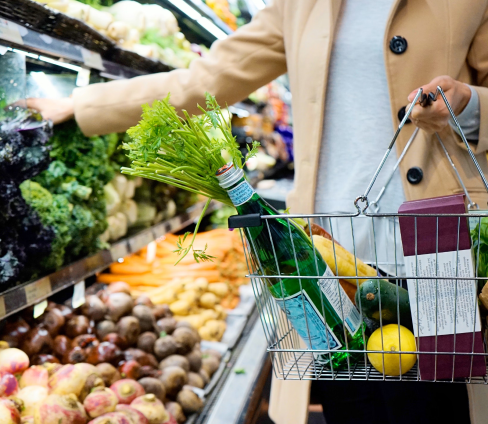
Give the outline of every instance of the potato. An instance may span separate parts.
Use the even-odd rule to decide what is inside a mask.
[[[193,391],[189,390],[183,390],[178,393],[177,397],[177,401],[181,406],[185,414],[190,414],[199,412],[203,407],[203,402]]]
[[[225,320],[227,316],[227,313],[224,307],[220,305],[215,305],[214,309],[217,313],[218,315],[216,318],[216,319]]]
[[[167,335],[156,340],[154,347],[154,353],[158,360],[162,360],[171,355],[176,353],[178,349],[178,345],[175,339],[171,336]]]
[[[179,300],[185,300],[191,305],[195,304],[199,296],[199,294],[194,290],[188,290],[184,289],[186,290],[178,294],[178,296],[177,296]]]
[[[174,354],[169,356],[160,362],[159,367],[162,371],[165,368],[172,366],[177,366],[185,370],[185,372],[189,372],[190,370],[190,365],[189,360],[185,357],[181,355]]]
[[[219,314],[216,310],[212,309],[205,309],[200,315],[202,316],[205,322],[206,322],[209,320],[214,320],[219,319]]]
[[[201,368],[202,362],[202,355],[201,351],[195,348],[193,351],[186,355],[186,357],[189,362],[190,367],[190,371],[194,372],[198,372]]]
[[[205,384],[203,379],[202,376],[197,373],[193,372],[189,372],[188,377],[189,382],[187,383],[191,386],[196,387],[202,389],[204,388]]]
[[[208,292],[202,295],[199,300],[200,305],[206,308],[212,309],[218,303],[218,299],[216,295],[212,293]]]
[[[192,351],[195,345],[198,341],[198,337],[195,331],[191,329],[187,328],[177,328],[172,335],[177,345],[177,353],[183,355],[184,355]]]
[[[208,285],[208,292],[210,292],[221,298],[225,297],[229,292],[229,288],[227,284],[222,282],[218,283],[212,283]]]
[[[176,327],[177,323],[177,321],[172,317],[166,317],[159,319],[156,323],[156,328],[159,333],[164,332],[167,334],[172,334]]]
[[[204,357],[202,360],[202,369],[203,369],[211,376],[216,372],[219,367],[220,363],[219,362],[215,357],[210,356],[208,357]]]
[[[170,366],[162,370],[162,374],[160,378],[164,385],[166,390],[166,394],[170,396],[175,396],[181,389],[184,385],[188,383],[188,377],[186,372],[182,368],[175,366]]]
[[[150,377],[145,377],[137,381],[144,389],[146,394],[148,393],[153,394],[160,400],[163,402],[165,399],[166,394],[166,390],[164,384],[159,379]]]
[[[186,421],[186,417],[183,412],[181,405],[176,402],[166,402],[164,405],[167,410],[176,420],[178,424],[182,424]]]
[[[178,315],[184,315],[182,316],[188,315],[191,309],[191,307],[190,303],[185,300],[179,300],[170,304],[170,309],[173,314]]]

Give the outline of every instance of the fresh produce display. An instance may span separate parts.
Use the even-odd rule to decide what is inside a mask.
[[[37,175],[49,165],[50,160],[49,153],[50,147],[48,141],[51,134],[51,128],[47,122],[40,121],[38,116],[34,115],[27,111],[19,112],[17,117],[5,119],[0,126],[0,290],[4,291],[19,282],[29,279],[32,273],[32,264],[45,259],[55,247],[55,231],[50,222],[45,222],[35,209],[28,204],[22,195],[21,185],[24,181]]]
[[[205,49],[200,46],[192,45],[179,30],[178,23],[173,13],[157,4],[142,4],[136,1],[124,0],[115,3],[108,0],[34,0],[69,16],[80,20],[114,41],[122,48],[135,52],[142,56],[161,61],[178,68],[187,68],[191,61],[201,55],[193,50],[200,52]]]
[[[39,213],[44,222],[52,223],[56,231],[56,249],[52,252],[50,261],[38,265],[42,271],[52,271],[67,263],[84,256],[92,254],[105,246],[99,237],[107,227],[104,187],[113,177],[114,173],[108,157],[108,150],[110,141],[109,137],[85,137],[74,121],[57,126],[50,142],[51,149],[50,156],[52,161],[46,170],[32,180],[37,184],[27,183],[24,190],[26,198]],[[66,220],[66,207],[70,210],[70,217]],[[53,195],[48,197],[46,190]],[[30,191],[33,195],[27,196]]]
[[[177,236],[169,235],[157,242],[155,257],[148,262],[148,248],[141,250],[138,254],[126,257],[122,262],[111,264],[110,273],[98,274],[98,282],[116,285],[120,282],[128,283],[132,296],[148,296],[155,305],[168,304],[175,320],[188,322],[198,330],[201,338],[210,341],[220,341],[226,328],[225,321],[225,309],[234,309],[239,301],[239,286],[249,282],[245,277],[246,269],[243,247],[238,233],[225,230],[214,230],[209,232],[197,234],[195,248],[207,246],[207,252],[214,258],[212,262],[196,264],[190,256],[182,260],[178,266],[173,265],[175,258],[174,245],[178,240]]]
[[[27,310],[14,318],[8,319],[2,331],[0,357],[0,395],[2,400],[11,397],[21,407],[16,412],[23,420],[33,416],[34,424],[79,424],[118,422],[164,424],[183,423],[188,415],[199,412],[204,404],[194,392],[194,388],[203,389],[220,365],[220,354],[212,350],[201,351],[199,334],[189,323],[176,320],[169,305],[154,306],[147,296],[133,298],[128,294],[129,286],[120,282],[86,298],[86,303],[78,309],[50,302],[45,313],[36,319],[32,318],[32,310]],[[109,421],[124,417],[125,421]],[[21,423],[19,418],[11,423]]]

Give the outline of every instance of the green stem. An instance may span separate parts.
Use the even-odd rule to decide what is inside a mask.
[[[175,267],[189,252],[191,248],[193,251],[193,245],[201,223],[211,202],[211,201],[210,197],[207,201],[197,222],[196,225],[192,239],[189,246],[185,249],[183,254],[179,260],[175,263]]]

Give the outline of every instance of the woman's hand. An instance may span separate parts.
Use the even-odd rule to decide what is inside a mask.
[[[55,125],[66,121],[74,117],[74,103],[72,98],[68,97],[69,98],[56,99],[30,98],[26,100],[27,106],[28,108],[33,109],[40,113],[45,120],[51,120]]]
[[[416,103],[413,109],[410,118],[415,125],[429,133],[440,132],[447,126],[451,116],[442,98],[438,95],[438,99],[429,106],[423,107]],[[438,85],[442,88],[456,116],[462,112],[468,103],[471,97],[471,90],[467,85],[448,76],[440,76],[435,78],[429,83],[421,87],[424,94],[435,93]],[[418,91],[418,88],[409,94],[408,98],[409,102],[413,101]],[[409,103],[407,110],[410,106]]]

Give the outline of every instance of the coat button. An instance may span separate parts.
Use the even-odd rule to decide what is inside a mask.
[[[398,111],[398,115],[397,115],[400,122],[402,121],[405,116],[406,112],[406,106],[404,106]],[[409,117],[404,124],[408,124],[412,122],[410,119]]]
[[[400,36],[394,36],[390,41],[390,42],[389,46],[391,51],[396,54],[400,54],[404,53],[407,49],[408,45],[406,39]]]
[[[417,167],[411,167],[407,172],[407,178],[408,182],[414,185],[419,184],[423,178],[423,172],[421,168]]]

